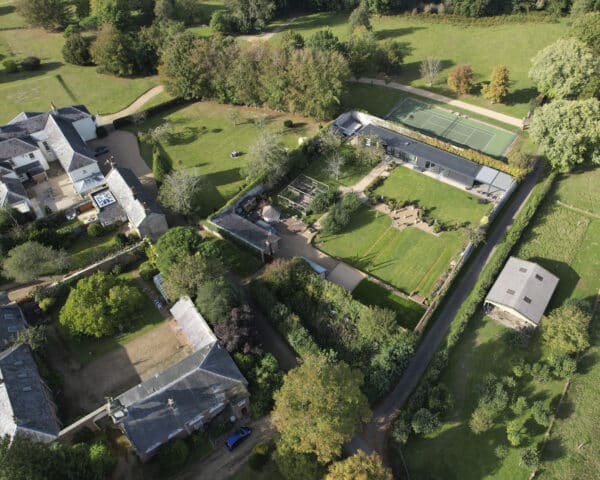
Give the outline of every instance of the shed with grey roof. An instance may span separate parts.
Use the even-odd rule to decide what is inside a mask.
[[[20,344],[15,346],[0,353],[0,435],[13,437],[17,435],[23,435],[35,441],[49,442],[57,439],[60,429],[60,425],[56,413],[56,408],[52,400],[48,389],[40,376],[29,346]]]
[[[511,328],[517,329],[534,328],[538,326],[558,284],[559,278],[537,264],[514,257],[510,257],[485,299],[485,305],[489,316]]]
[[[226,233],[257,250],[262,254],[271,255],[277,251],[279,247],[280,238],[279,236],[236,213],[231,208],[224,211],[211,219],[210,222]]]
[[[216,337],[190,298],[186,296],[179,299],[170,310],[177,324],[177,330],[184,335],[186,340],[194,350],[198,350],[217,341]]]

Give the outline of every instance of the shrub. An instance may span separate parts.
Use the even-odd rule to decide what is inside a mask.
[[[310,204],[310,210],[314,213],[323,213],[336,201],[338,196],[338,192],[334,190],[329,190],[324,192],[318,193],[313,199]]]
[[[96,473],[96,478],[100,479],[109,478],[109,476],[117,464],[117,460],[113,455],[105,443],[97,442],[90,446],[88,454],[92,470]]]
[[[501,444],[496,447],[494,451],[495,455],[498,459],[502,460],[507,457],[509,453],[509,449],[507,445]]]
[[[182,467],[187,461],[189,454],[189,448],[183,440],[178,439],[162,447],[158,454],[158,461],[162,472],[167,473],[175,471]]]
[[[38,303],[39,308],[45,313],[48,313],[53,307],[56,303],[56,299],[52,297],[48,297],[41,299]]]
[[[507,438],[510,444],[515,447],[519,446],[522,442],[526,433],[522,419],[516,419],[507,423],[506,429],[507,433]]]
[[[39,69],[41,65],[41,61],[38,57],[30,56],[31,57],[27,57],[21,61],[21,67],[26,71],[34,71]]]
[[[101,236],[104,231],[104,228],[98,223],[91,223],[87,228],[87,234],[91,237],[97,237]]]
[[[294,126],[294,122],[292,120],[288,119],[286,119],[285,121],[284,119],[283,126],[286,128],[293,128]]]
[[[485,432],[491,429],[494,425],[495,413],[485,405],[479,405],[474,411],[471,416],[469,423],[470,428],[473,433],[478,434]]]
[[[16,73],[18,70],[18,64],[13,60],[8,59],[3,61],[3,65],[6,73]]]
[[[527,400],[524,396],[519,396],[510,408],[515,415],[521,415],[526,411],[528,407]]]
[[[432,413],[428,409],[422,408],[416,412],[412,419],[411,425],[415,433],[420,434],[428,434],[433,432],[439,428],[440,424],[438,417]]]
[[[75,32],[68,35],[63,46],[62,51],[63,59],[68,63],[83,66],[92,64],[90,49],[90,41],[79,33]]]
[[[559,378],[566,378],[570,377],[576,373],[577,369],[577,363],[575,359],[569,356],[551,355],[549,358],[549,365],[554,375]]]
[[[236,30],[235,22],[233,16],[228,11],[224,10],[217,10],[212,14],[209,25],[213,31],[221,33],[225,35],[230,34]]]
[[[542,426],[547,427],[550,425],[551,420],[551,416],[548,409],[542,401],[536,401],[532,406],[531,410],[533,418],[535,422]]]
[[[390,434],[392,441],[399,445],[403,445],[407,442],[411,432],[411,428],[410,421],[406,413],[399,415],[393,423],[391,429]]]
[[[123,247],[128,244],[129,239],[124,233],[120,232],[115,235],[114,243],[119,247]]]
[[[538,449],[535,447],[531,447],[524,450],[521,456],[520,463],[524,466],[531,469],[537,469],[540,463],[540,457]]]
[[[248,463],[251,469],[255,471],[261,471],[269,459],[269,455],[271,451],[271,445],[266,442],[260,442],[253,448],[250,457],[249,455]]]
[[[146,281],[152,281],[153,277],[158,274],[158,270],[150,261],[144,261],[140,266],[139,271],[140,277]]]

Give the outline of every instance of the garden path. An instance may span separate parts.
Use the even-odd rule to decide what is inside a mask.
[[[115,120],[137,112],[144,104],[164,91],[164,85],[159,85],[149,90],[139,97],[132,103],[124,109],[118,112],[112,114],[99,116],[97,118],[97,124],[100,126],[110,125]]]
[[[459,100],[455,100],[445,96],[422,89],[394,82],[386,82],[382,80],[371,78],[362,78],[355,81],[360,83],[376,85],[399,90],[440,102],[478,114],[492,118],[501,122],[521,128],[523,127],[523,120],[482,107],[476,106]]]

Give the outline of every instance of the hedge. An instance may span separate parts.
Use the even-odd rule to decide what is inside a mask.
[[[451,324],[444,343],[438,350],[420,381],[419,386],[411,396],[408,407],[410,411],[420,408],[421,400],[426,397],[426,391],[439,377],[446,365],[451,351],[460,339],[469,321],[474,315],[484,300],[487,293],[517,243],[550,190],[557,175],[553,171],[544,181],[541,187],[532,193],[526,205],[517,215],[510,230],[499,244],[480,275],[475,286],[461,306]]]
[[[558,23],[560,19],[558,15],[547,12],[536,12],[534,13],[516,13],[508,15],[501,15],[482,17],[467,17],[453,14],[413,13],[407,13],[403,16],[427,23],[441,23],[460,26],[492,26],[508,24],[531,23]]]

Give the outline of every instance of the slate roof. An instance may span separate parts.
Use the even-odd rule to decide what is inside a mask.
[[[52,149],[56,154],[67,172],[71,172],[80,168],[97,163],[94,157],[94,152],[88,147],[72,124],[68,121],[53,115],[47,125],[53,124],[52,128],[47,128],[49,135],[48,142]],[[70,151],[59,147],[64,146],[70,147]]]
[[[430,161],[442,167],[472,178],[474,180],[482,167],[478,164],[454,154],[439,149],[396,132],[370,123],[357,132],[363,135],[374,135],[379,137],[387,146],[396,147],[405,152]]]
[[[140,225],[149,213],[153,213],[163,215],[164,213],[147,189],[144,188],[136,175],[130,169],[121,167],[114,167],[106,176],[106,180],[108,187],[124,210],[132,224],[136,227]]]
[[[1,141],[0,142],[0,160],[9,159],[38,150],[39,148],[33,139],[29,135],[18,138],[11,138]]]
[[[0,127],[0,139],[26,136],[40,131],[44,130],[48,119],[51,114],[47,112],[39,113],[32,112],[28,112],[27,117],[22,120],[16,121],[19,116],[15,117],[9,124]]]
[[[173,366],[124,393],[112,402],[111,406],[118,405],[118,409],[111,409],[111,415],[122,427],[125,433],[141,456],[149,454],[185,429],[198,428],[203,422],[211,419],[214,413],[225,406],[227,392],[238,392],[245,395],[247,382],[227,352],[215,342],[201,348]],[[126,415],[120,417],[121,412]]]
[[[261,251],[266,251],[266,242],[269,241],[274,245],[280,240],[279,236],[273,234],[229,209],[214,217],[209,221],[228,232],[235,237],[253,246]]]
[[[18,305],[13,304],[11,305],[4,305],[0,306],[0,350],[2,350],[7,341],[13,339],[16,334],[27,326],[22,312]]]
[[[17,345],[0,353],[0,435],[7,435],[22,434],[39,441],[50,441],[57,437],[60,429],[52,403],[46,386],[41,378],[29,347],[25,345]]]
[[[28,199],[26,191],[22,184],[19,180],[4,176],[0,182],[0,207],[4,208],[7,206],[16,204]]]
[[[178,330],[184,334],[187,340],[194,350],[198,350],[217,341],[216,337],[190,298],[186,296],[179,299],[170,310],[177,324]]]
[[[510,257],[488,294],[485,301],[514,309],[534,324],[538,325],[560,279],[537,264],[514,257]]]

